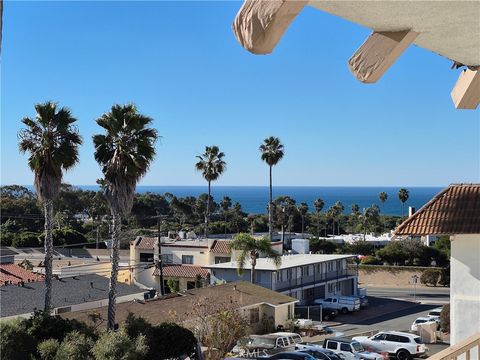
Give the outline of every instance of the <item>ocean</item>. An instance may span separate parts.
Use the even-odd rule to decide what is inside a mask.
[[[273,186],[273,197],[288,195],[298,203],[305,202],[309,205],[310,211],[314,211],[313,202],[320,197],[325,203],[324,212],[337,201],[341,201],[345,208],[345,213],[349,214],[352,203],[358,204],[361,210],[374,204],[379,204],[382,214],[395,215],[401,215],[401,204],[397,196],[399,187],[330,187],[310,186],[306,187],[284,186]],[[266,213],[269,193],[268,186],[216,186],[212,184],[212,195],[215,201],[219,202],[224,196],[229,196],[233,203],[238,202],[242,205],[243,210],[248,213]],[[142,193],[149,192],[163,194],[168,191],[178,197],[195,196],[207,192],[207,186],[137,186],[137,192]],[[408,206],[412,206],[418,209],[427,202],[443,188],[437,187],[406,187],[409,191],[409,198],[405,204],[405,214],[408,210]],[[388,195],[387,201],[382,205],[377,195],[384,190]],[[98,190],[98,185],[81,185],[77,187],[87,190]]]

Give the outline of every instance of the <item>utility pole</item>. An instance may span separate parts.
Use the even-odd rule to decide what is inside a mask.
[[[154,253],[155,267],[159,270],[160,274],[159,278],[160,284],[160,293],[162,296],[165,295],[164,287],[163,268],[162,258],[161,245],[161,235],[160,231],[161,219],[160,214],[157,219],[157,229],[158,231],[157,240],[154,247]]]

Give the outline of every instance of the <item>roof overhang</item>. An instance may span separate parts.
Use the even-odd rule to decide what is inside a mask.
[[[267,54],[272,52],[289,26],[303,9],[307,5],[372,29],[372,33],[349,60],[349,68],[357,79],[366,83],[377,82],[381,77],[411,43],[452,60],[457,67],[465,65],[470,69],[463,71],[451,95],[457,109],[475,109],[480,101],[480,75],[479,71],[480,59],[480,1],[403,1],[393,0],[371,1],[349,1],[345,0],[331,1],[300,1],[279,0],[275,1],[245,0],[233,23],[233,30],[237,39],[244,48],[255,54]]]

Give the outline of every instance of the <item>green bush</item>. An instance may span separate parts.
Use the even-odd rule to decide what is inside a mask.
[[[17,236],[15,237],[12,242],[12,246],[17,247],[37,247],[41,246],[40,234],[32,232],[24,232]]]
[[[167,281],[167,285],[171,293],[175,293],[179,292],[179,280],[173,279],[168,279]]]
[[[440,316],[440,328],[441,328],[443,332],[449,333],[450,331],[450,304],[444,304]]]
[[[375,257],[376,256],[369,255],[367,256],[366,256],[361,260],[361,264],[366,265],[377,265],[381,264],[380,260]]]
[[[439,280],[440,276],[440,270],[436,269],[428,269],[424,270],[420,278],[420,281],[422,284],[436,286]]]
[[[96,360],[139,360],[144,359],[148,351],[148,347],[146,344],[145,335],[140,335],[134,341],[130,338],[124,329],[117,331],[104,331],[93,347],[92,352]]]
[[[56,355],[60,345],[59,341],[55,339],[48,339],[38,344],[38,345],[37,349],[41,359],[44,360],[54,360],[56,359]]]

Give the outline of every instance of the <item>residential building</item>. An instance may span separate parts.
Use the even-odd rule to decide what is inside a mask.
[[[450,283],[450,314],[451,344],[455,345],[472,336],[480,336],[480,184],[453,184],[442,191],[398,227],[395,232],[396,235],[424,236],[431,235],[450,235],[451,244]],[[476,358],[472,352],[471,358]]]
[[[116,321],[120,324],[125,321],[128,313],[143,317],[153,324],[173,321],[185,326],[191,325],[196,319],[198,309],[202,316],[214,315],[221,309],[239,311],[250,324],[252,332],[268,332],[280,325],[285,326],[288,320],[293,318],[297,299],[249,283],[240,281],[240,282],[231,283],[184,291],[179,294],[173,294],[141,302],[128,302],[116,305]],[[96,309],[62,314],[63,317],[88,322],[89,316],[92,312],[100,314],[103,318],[107,318],[107,307],[105,306]]]
[[[102,306],[108,304],[109,279],[99,275],[85,275],[59,279],[54,279],[52,283],[52,305],[55,312],[75,311],[75,309],[85,309]],[[0,314],[2,318],[21,315],[28,316],[34,311],[43,309],[45,292],[45,282],[35,282],[25,283],[24,286],[18,285],[1,286],[1,301]],[[119,282],[117,285],[117,302],[129,301],[135,298],[143,298],[144,290],[138,287]]]
[[[347,268],[347,260],[356,256],[352,255],[331,255],[309,254],[295,254],[291,255],[282,255],[281,265],[277,268],[270,258],[258,258],[256,266],[256,284],[264,287],[296,298],[300,304],[308,304],[319,298],[324,298],[334,295],[349,295],[356,294],[358,281],[356,271]],[[214,264],[203,266],[211,271],[212,281],[222,281],[231,282],[241,280],[247,281],[250,279],[251,265],[247,260],[243,275],[239,275],[237,270],[238,266],[236,260],[226,263]]]
[[[229,245],[230,240],[210,239],[185,239],[178,240],[167,237],[161,237],[161,256],[163,264],[164,278],[164,288],[167,288],[166,284],[169,279],[175,279],[180,281],[180,289],[184,289],[191,288],[198,273],[204,280],[208,271],[201,268],[207,265],[222,263],[231,261],[232,257],[236,255],[236,251],[231,251]],[[130,264],[132,271],[131,276],[134,283],[159,290],[160,288],[159,270],[152,266],[154,262],[154,249],[157,238],[151,237],[140,236],[130,243]],[[275,250],[281,255],[283,248],[281,241],[277,241],[271,244]]]

